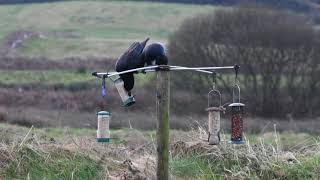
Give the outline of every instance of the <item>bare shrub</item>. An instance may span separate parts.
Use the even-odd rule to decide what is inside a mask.
[[[244,89],[243,94],[243,99],[250,104],[248,107],[250,113],[265,117],[284,117],[288,114],[299,116],[318,116],[316,106],[320,105],[320,99],[315,97],[320,95],[320,84],[314,79],[319,76],[320,70],[318,60],[319,52],[319,32],[313,28],[313,24],[303,17],[289,13],[261,7],[242,7],[229,10],[217,10],[213,13],[201,15],[187,20],[182,24],[178,31],[173,34],[170,39],[169,45],[170,59],[176,64],[190,66],[218,66],[238,64],[242,66],[239,80],[241,85]],[[177,75],[175,82],[176,87],[181,87],[191,89],[200,92],[207,89],[205,84],[211,83],[211,76],[196,75],[182,76]],[[219,84],[225,92],[231,93],[230,87],[234,81],[233,76],[226,75],[219,78]]]
[[[7,113],[8,113],[6,109],[7,108],[0,107],[0,122],[4,122],[7,121]]]
[[[10,120],[10,124],[13,124],[21,126],[29,127],[33,126],[38,127],[44,127],[45,125],[46,124],[42,121],[37,119],[30,119],[27,117],[18,117],[18,118]]]

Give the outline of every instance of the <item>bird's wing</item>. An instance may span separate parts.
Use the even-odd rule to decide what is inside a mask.
[[[149,39],[150,38],[148,38],[141,42],[133,42],[129,47],[118,59],[116,65],[116,70],[118,71],[122,71],[130,69],[136,68],[141,64],[142,58],[141,58],[143,50],[146,45],[146,44]]]

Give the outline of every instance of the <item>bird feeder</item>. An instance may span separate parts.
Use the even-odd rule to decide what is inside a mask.
[[[109,142],[110,140],[110,133],[109,126],[111,115],[111,113],[106,111],[101,111],[97,113],[98,117],[97,137],[97,141],[100,142]]]
[[[214,89],[208,93],[208,108],[205,110],[208,111],[208,139],[209,145],[216,145],[220,143],[220,112],[225,110],[221,105],[221,94],[218,90]],[[214,98],[214,97],[218,97],[219,99],[219,104],[214,106],[211,102],[210,100]]]
[[[240,100],[240,89],[239,85],[236,84],[233,88],[233,103],[228,106],[231,108],[232,115],[231,118],[231,143],[234,144],[243,144],[245,143],[243,139],[243,122],[244,108],[245,104],[241,103]],[[238,97],[236,100],[235,95],[235,87],[238,91]]]
[[[114,83],[116,88],[121,98],[122,102],[122,106],[127,107],[128,107],[134,104],[135,102],[135,101],[134,97],[130,95],[131,96],[129,96],[127,91],[124,88],[124,83],[122,79],[120,78],[119,78],[114,81]]]

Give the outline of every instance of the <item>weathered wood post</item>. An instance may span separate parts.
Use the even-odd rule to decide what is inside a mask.
[[[170,92],[170,75],[169,66],[161,66],[157,72],[156,96],[156,101],[157,123],[157,180],[167,180],[169,177],[169,140],[169,126]]]

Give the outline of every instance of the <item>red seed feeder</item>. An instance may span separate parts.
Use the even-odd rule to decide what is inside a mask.
[[[234,144],[244,144],[245,142],[243,139],[243,122],[244,110],[245,104],[241,103],[240,100],[240,89],[239,85],[236,84],[233,89],[233,103],[228,106],[231,108],[232,115],[231,118],[231,143]],[[234,90],[235,92],[235,87],[238,91],[238,98],[236,101]]]

